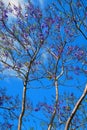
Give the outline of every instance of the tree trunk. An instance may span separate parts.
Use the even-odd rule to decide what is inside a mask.
[[[25,109],[26,96],[26,92],[27,80],[24,82],[23,92],[22,101],[22,109],[21,113],[19,117],[18,130],[21,130],[22,124],[22,119],[24,115]]]
[[[71,114],[66,123],[65,130],[69,130],[69,127],[71,122],[73,118],[76,113],[76,112],[78,109],[81,103],[84,99],[87,93],[87,84],[82,95],[77,102]]]
[[[51,129],[53,125],[53,122],[55,118],[56,112],[58,101],[58,82],[59,81],[55,80],[55,86],[56,94],[55,107],[53,112],[52,115],[50,122],[48,126],[48,130],[52,130]]]

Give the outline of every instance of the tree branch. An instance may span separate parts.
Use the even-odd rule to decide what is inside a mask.
[[[21,130],[22,124],[22,119],[25,111],[25,107],[26,97],[26,92],[27,80],[24,82],[23,94],[22,103],[22,111],[19,117],[18,130]]]
[[[53,122],[56,115],[57,108],[58,100],[58,79],[63,75],[64,71],[64,66],[62,66],[62,69],[60,73],[55,79],[55,84],[56,96],[55,105],[54,110],[52,114],[52,116],[50,122],[48,126],[48,130],[52,130],[51,129],[53,125]]]
[[[77,102],[71,114],[66,123],[65,130],[69,130],[69,127],[72,120],[78,109],[81,103],[84,99],[87,93],[87,83],[86,86],[82,95]]]
[[[26,98],[26,92],[28,80],[29,74],[32,64],[34,61],[40,49],[40,46],[36,51],[32,57],[32,59],[28,67],[28,70],[26,74],[24,84],[23,91],[22,104],[22,110],[19,117],[18,130],[21,130],[22,124],[22,120],[25,112],[25,108]]]
[[[52,116],[50,122],[48,126],[48,130],[52,130],[51,129],[53,125],[53,122],[56,114],[56,110],[58,102],[58,82],[59,81],[55,80],[55,84],[56,94],[56,98],[54,110],[52,114]]]

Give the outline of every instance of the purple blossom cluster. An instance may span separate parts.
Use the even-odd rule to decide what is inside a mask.
[[[1,0],[0,3],[0,7],[4,6],[4,4]]]
[[[61,26],[58,22],[55,27],[56,27],[57,31],[60,32],[60,30]]]
[[[51,25],[55,23],[55,19],[54,19],[50,17],[46,18],[45,17],[45,21],[47,25],[48,26],[53,26]]]
[[[76,4],[78,8],[82,7],[82,4],[79,0]]]
[[[6,19],[8,18],[8,11],[7,10],[3,10],[3,18]]]
[[[4,97],[0,96],[0,106],[3,105],[3,98]]]
[[[41,41],[44,41],[44,37],[43,33],[39,33],[38,36]]]
[[[36,106],[38,107],[34,109],[36,112],[40,111],[42,108],[44,111],[44,107],[48,112],[48,113],[52,113],[54,109],[51,105],[49,105],[46,103],[40,103]]]
[[[72,27],[68,26],[66,26],[65,28],[64,26],[64,31],[68,38],[69,36],[69,38],[72,37],[73,37],[75,32]]]
[[[25,17],[28,17],[29,16],[36,19],[36,18],[40,19],[42,17],[42,13],[40,9],[37,7],[35,8],[32,3],[29,3],[29,4],[25,6],[26,10]]]
[[[79,47],[77,46],[68,46],[67,49],[67,55],[72,55],[72,57],[78,59],[76,60],[80,60],[85,57],[85,51]]]
[[[4,128],[8,129],[12,129],[13,125],[12,123],[5,121],[7,122],[3,122],[2,126],[0,123],[0,127],[3,129],[6,129]]]

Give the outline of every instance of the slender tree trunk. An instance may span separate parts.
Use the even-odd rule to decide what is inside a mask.
[[[48,126],[48,130],[52,130],[51,129],[53,125],[53,122],[55,118],[56,112],[58,101],[58,82],[59,81],[55,80],[55,84],[56,96],[55,107],[53,112],[52,115],[50,122]]]
[[[76,112],[78,109],[81,103],[85,97],[87,93],[87,84],[82,95],[77,102],[71,114],[66,123],[65,130],[69,130],[69,127],[71,122],[73,118],[76,113]]]
[[[23,94],[22,99],[22,110],[19,117],[18,128],[18,130],[23,130],[21,129],[22,125],[22,119],[24,115],[25,111],[25,107],[26,99],[26,90],[28,79],[29,74],[31,66],[32,66],[32,64],[34,61],[40,49],[40,46],[35,52],[28,67],[28,73],[27,71],[26,75],[24,83],[23,92],[22,96]]]
[[[26,92],[27,80],[26,82],[25,80],[23,89],[22,102],[22,109],[21,113],[19,117],[18,130],[21,130],[22,124],[22,119],[24,115],[25,109],[26,96]]]

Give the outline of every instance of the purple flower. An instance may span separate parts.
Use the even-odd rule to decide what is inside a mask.
[[[1,96],[0,97],[0,106],[3,105],[3,100]]]
[[[54,23],[55,21],[55,20],[49,17],[45,19],[46,23],[48,26]]]
[[[18,7],[14,5],[14,10],[17,11],[18,11]]]
[[[35,108],[35,110],[36,112],[40,110],[39,108]]]
[[[80,50],[81,51],[77,51],[75,54],[75,57],[79,60],[83,57],[84,53],[84,51]]]
[[[57,16],[56,19],[56,20],[60,22],[61,20],[62,22],[62,17],[61,16]]]
[[[21,63],[17,63],[17,67],[20,68],[22,67],[22,64]]]
[[[36,27],[33,25],[32,26],[31,25],[29,29],[31,32],[34,31]]]
[[[64,30],[66,34],[69,34],[69,29],[68,28],[64,28],[66,29]]]
[[[41,41],[42,40],[43,42],[44,38],[44,37],[42,33],[39,33],[39,37]]]
[[[42,23],[41,26],[42,29],[48,27],[45,23]]]
[[[14,31],[12,32],[15,32],[16,28],[13,24],[12,30]]]
[[[8,128],[12,128],[13,124],[8,124]]]
[[[72,98],[74,95],[72,92],[71,94]]]
[[[80,1],[78,1],[76,5],[78,5],[76,6],[80,8],[82,5]]]
[[[0,3],[0,7],[4,6],[4,4],[1,0]]]
[[[85,74],[87,74],[87,70],[84,70]]]
[[[57,23],[56,28],[60,29],[60,24],[58,24]]]
[[[87,11],[85,14],[87,18]]]
[[[42,17],[42,13],[41,13],[40,9],[36,9],[35,12],[35,13],[37,17],[38,18]]]
[[[52,106],[48,106],[48,109],[52,112],[53,111],[53,107]]]
[[[77,66],[73,69],[78,70],[79,70],[81,69]]]
[[[72,80],[74,78],[72,76],[68,76],[68,80]]]
[[[3,101],[0,101],[0,106],[3,105]]]
[[[14,11],[12,10],[14,9],[10,8],[7,10],[11,13]]]
[[[28,10],[32,10],[34,8],[32,4],[30,2],[27,6]]]
[[[45,30],[45,34],[49,34],[49,31],[47,30]]]
[[[2,39],[5,40],[5,36],[3,34]]]
[[[6,50],[4,53],[4,56],[8,57],[9,55],[9,54]]]
[[[25,32],[23,36],[26,38],[28,37],[28,34],[26,33]]]
[[[74,48],[73,46],[69,46],[67,49],[67,55],[68,55],[73,52]]]
[[[66,109],[66,106],[63,106],[63,109]]]
[[[3,16],[4,18],[8,18],[7,12],[8,14],[7,10],[4,10],[3,12]]]

